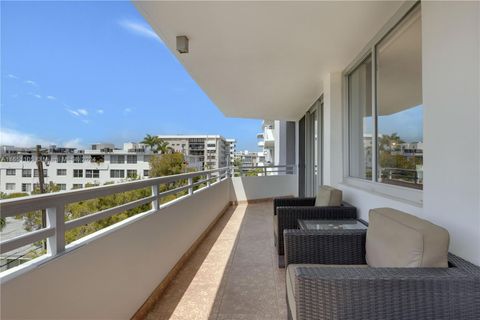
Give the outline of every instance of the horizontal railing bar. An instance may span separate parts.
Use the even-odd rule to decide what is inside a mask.
[[[23,213],[48,208],[54,203],[58,205],[66,204],[106,196],[117,193],[125,192],[152,186],[156,184],[163,184],[204,175],[211,173],[221,172],[225,172],[230,168],[227,167],[218,169],[196,172],[146,179],[142,180],[102,186],[88,188],[70,191],[36,195],[20,198],[9,199],[0,201],[0,216],[3,218],[17,215]]]
[[[179,187],[174,189],[165,191],[161,193],[159,193],[159,197],[164,197],[169,195],[178,193],[184,190],[200,185],[209,181],[219,179],[217,178],[222,177],[222,175],[218,176],[211,177],[210,179],[204,179],[194,183],[182,186]]]
[[[151,196],[132,201],[122,205],[107,209],[94,213],[72,220],[65,222],[65,229],[69,230],[91,223],[102,219],[107,218],[120,213],[140,206],[151,202],[156,199],[155,195]]]
[[[45,239],[54,235],[56,230],[53,228],[44,228],[22,235],[18,236],[14,238],[6,240],[1,242],[0,249],[0,255],[10,251],[14,250],[23,246],[28,245],[41,240]]]

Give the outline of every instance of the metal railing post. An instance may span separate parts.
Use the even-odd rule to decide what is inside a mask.
[[[191,195],[193,194],[193,188],[192,183],[193,185],[193,178],[191,177],[189,178],[188,179],[188,184],[190,187],[188,189],[188,194]]]
[[[152,194],[153,196],[154,194],[155,198],[156,199],[152,200],[151,205],[153,210],[156,211],[159,209],[159,204],[160,200],[158,196],[159,192],[159,185],[157,184],[151,186]]]
[[[47,254],[54,256],[64,251],[65,249],[65,212],[64,205],[56,205],[58,206],[47,208],[46,211],[46,224],[47,228],[54,228],[55,232],[53,236],[47,238]]]
[[[264,170],[264,176],[267,176],[267,168],[265,165]]]
[[[211,185],[211,179],[210,181],[211,177],[211,173],[209,173],[211,172],[207,173],[207,187],[210,187]]]

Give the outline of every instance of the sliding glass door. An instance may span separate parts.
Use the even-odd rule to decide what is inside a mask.
[[[315,196],[318,190],[318,186],[322,184],[322,154],[323,126],[321,126],[323,115],[323,101],[321,97],[310,109],[305,116],[305,176],[304,180],[305,186],[305,196]]]

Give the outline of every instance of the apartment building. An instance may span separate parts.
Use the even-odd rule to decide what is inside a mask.
[[[181,152],[187,157],[195,161],[195,168],[201,170],[222,168],[229,165],[230,162],[231,144],[226,140],[235,141],[234,139],[226,139],[219,135],[162,135],[157,136],[168,143],[171,148],[177,152]]]
[[[239,159],[240,160],[243,167],[259,166],[263,166],[265,163],[265,157],[262,152],[251,152],[246,150],[244,151],[236,152],[235,155],[235,159]]]
[[[82,188],[86,185],[102,185],[108,182],[120,182],[128,179],[147,178],[149,174],[149,162],[152,152],[146,149],[144,144],[125,143],[122,149],[115,148],[114,144],[106,143],[92,144],[89,150],[79,150],[72,148],[63,148],[52,145],[42,151],[42,158],[44,170],[45,184],[52,182],[59,186],[61,190],[68,190]],[[23,192],[30,193],[37,188],[39,181],[35,148],[20,148],[12,146],[1,146],[0,155],[2,161],[0,169],[0,191],[7,193]]]
[[[226,139],[229,149],[229,159],[228,164],[229,162],[230,166],[233,166],[236,151],[237,143],[236,139]]]

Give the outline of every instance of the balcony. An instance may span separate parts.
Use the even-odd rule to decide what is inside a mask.
[[[271,206],[267,199],[277,196],[291,196],[297,193],[297,176],[292,174],[271,175],[264,169],[265,175],[231,177],[231,169],[224,168],[214,170],[163,177],[73,191],[40,195],[1,201],[1,218],[10,217],[35,210],[46,209],[47,223],[45,228],[6,240],[2,239],[1,250],[2,254],[43,239],[47,240],[47,253],[35,259],[1,273],[2,307],[2,318],[109,318],[122,319],[144,314],[150,310],[149,318],[184,318],[185,314],[224,318],[239,317],[274,319],[285,312],[281,272],[275,268],[271,222]],[[73,220],[68,220],[65,209],[68,204],[144,188],[151,188],[151,193],[145,197]],[[64,231],[68,231],[146,204],[150,209],[67,244]],[[159,193],[159,185],[184,181],[181,187]],[[184,195],[163,204],[161,198],[184,191]],[[258,270],[249,277],[245,277],[246,267]],[[245,305],[239,308],[238,299],[243,299]],[[160,299],[153,299],[163,291]],[[248,204],[252,200],[262,203]]]

